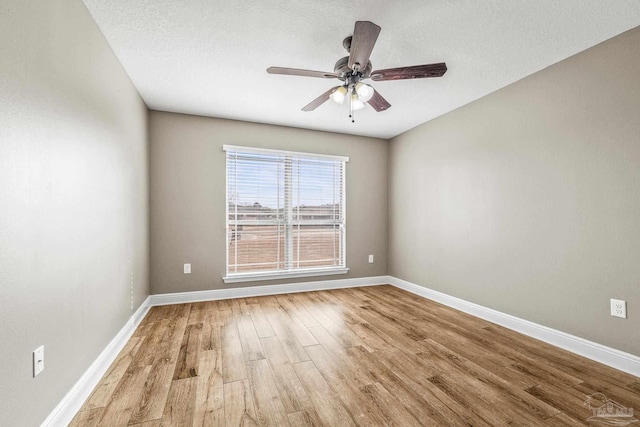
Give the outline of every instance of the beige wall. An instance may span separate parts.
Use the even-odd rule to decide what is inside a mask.
[[[147,109],[89,14],[80,0],[35,1],[22,0],[3,3],[0,13],[0,418],[0,426],[39,426],[131,316],[148,294],[148,213],[146,119]],[[32,378],[32,350],[41,345],[45,345],[45,369],[37,378]]]
[[[151,251],[151,289],[153,294],[206,290],[240,286],[375,276],[387,274],[387,164],[388,142],[383,140],[275,126],[152,111],[150,115]],[[347,239],[346,259],[350,272],[346,275],[225,285],[221,279],[225,274],[225,155],[222,149],[223,144],[241,145],[276,149],[350,156],[350,161],[347,165]],[[183,275],[183,263],[192,263],[192,275]],[[375,254],[375,263],[368,264],[368,254]]]
[[[640,356],[640,79],[640,28],[635,29],[557,64],[482,99],[392,139],[390,147],[390,273],[394,276]],[[609,298],[628,300],[629,319],[625,320],[609,316]]]

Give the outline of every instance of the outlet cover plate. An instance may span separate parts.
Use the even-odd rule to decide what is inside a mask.
[[[611,316],[623,318],[627,319],[626,302],[627,301],[615,299],[611,299],[610,301],[611,307]]]
[[[33,377],[35,377],[39,374],[44,370],[44,346],[40,346],[35,350],[33,352]]]
[[[191,264],[189,263],[185,263],[184,266],[184,274],[191,274]]]

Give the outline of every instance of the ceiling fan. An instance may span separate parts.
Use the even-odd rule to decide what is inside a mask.
[[[369,21],[356,21],[353,36],[348,36],[343,41],[343,45],[350,55],[337,61],[334,68],[334,72],[327,72],[279,67],[269,67],[266,71],[270,74],[277,74],[324,78],[335,78],[342,81],[341,85],[333,87],[305,106],[301,111],[313,111],[329,99],[342,105],[347,98],[350,109],[350,117],[354,123],[354,111],[363,108],[367,102],[377,112],[384,111],[391,107],[390,103],[385,99],[371,86],[361,81],[369,78],[374,81],[399,80],[432,77],[441,77],[447,70],[446,63],[438,63],[385,69],[372,71],[372,65],[369,59],[381,29],[382,28]]]

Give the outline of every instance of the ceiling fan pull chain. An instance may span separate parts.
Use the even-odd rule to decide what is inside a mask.
[[[351,91],[349,90],[348,94],[349,100],[349,118],[352,118],[353,116],[353,103],[351,95]],[[353,123],[353,118],[352,121]]]
[[[351,119],[352,123],[355,123],[355,114],[353,98],[354,88],[352,87],[350,87],[350,89],[348,93],[349,94],[349,98],[350,112],[349,116]]]

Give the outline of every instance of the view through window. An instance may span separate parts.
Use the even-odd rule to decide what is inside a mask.
[[[227,165],[227,277],[266,273],[309,272],[345,268],[344,244],[345,236],[345,162],[349,160],[344,157],[330,156],[229,146],[225,146]]]

